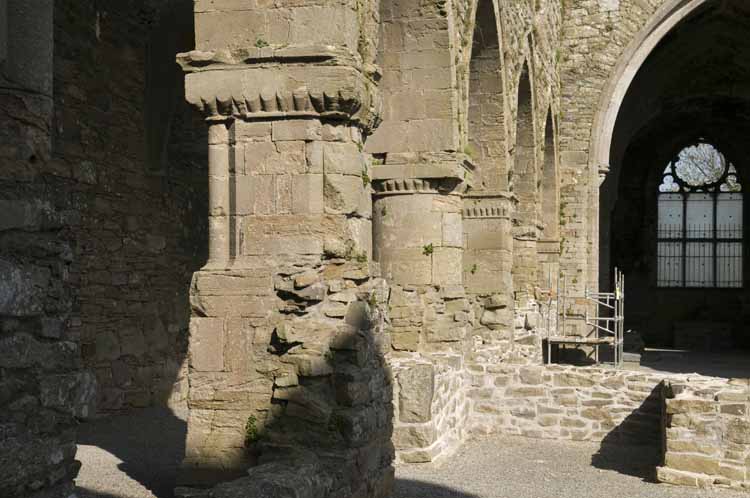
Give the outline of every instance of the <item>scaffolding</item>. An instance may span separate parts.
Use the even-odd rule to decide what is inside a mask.
[[[613,348],[612,363],[616,368],[622,365],[624,353],[624,314],[625,280],[624,274],[615,267],[613,292],[593,292],[586,288],[584,293],[585,309],[583,317],[585,325],[590,328],[589,334],[585,336],[576,335],[567,333],[566,325],[570,315],[568,309],[568,302],[576,299],[568,295],[567,278],[563,275],[558,285],[557,325],[554,336],[552,328],[548,328],[547,347],[547,363],[552,363],[552,345],[563,346],[586,347],[593,349],[595,363],[600,365],[600,348],[604,346]],[[596,310],[594,317],[589,313],[592,308]]]

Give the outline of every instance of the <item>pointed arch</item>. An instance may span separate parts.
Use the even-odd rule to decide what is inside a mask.
[[[492,0],[479,0],[476,10],[469,66],[467,125],[467,143],[465,151],[477,165],[475,184],[478,190],[507,190],[507,169],[505,149],[505,137],[502,65],[499,36],[496,17]]]
[[[379,86],[383,101],[382,123],[368,139],[365,147],[368,152],[381,154],[411,152],[457,151],[459,147],[456,88],[456,72],[450,40],[453,19],[437,3],[428,5],[418,0],[383,0],[380,4],[380,41],[375,59],[383,71]]]
[[[513,168],[511,174],[510,189],[515,193],[519,200],[517,218],[523,224],[533,224],[536,220],[536,210],[537,174],[535,164],[534,117],[532,87],[528,61],[524,62],[519,78],[517,103],[515,145],[513,152]]]
[[[559,205],[560,201],[555,132],[552,110],[548,109],[547,116],[545,123],[543,158],[540,183],[541,183],[540,192],[541,196],[540,209],[540,217],[543,226],[540,239],[546,241],[559,241]]]
[[[513,168],[511,173],[510,188],[518,200],[514,222],[513,267],[513,284],[517,302],[533,295],[533,286],[537,283],[538,268],[537,242],[538,234],[538,175],[535,157],[534,108],[531,75],[528,61],[523,64],[519,78],[517,104],[515,146],[513,150]]]

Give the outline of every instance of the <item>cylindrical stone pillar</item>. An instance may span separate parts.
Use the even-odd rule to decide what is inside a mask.
[[[394,284],[411,285],[457,286],[463,284],[463,231],[461,210],[462,206],[461,195],[455,191],[445,193],[439,192],[439,179],[395,179],[376,182],[373,209],[374,259],[380,263],[383,276]]]

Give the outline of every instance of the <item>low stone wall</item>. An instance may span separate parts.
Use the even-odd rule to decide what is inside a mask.
[[[393,440],[396,451],[396,462],[413,463],[431,462],[437,458],[446,456],[458,448],[463,440],[468,419],[467,378],[463,368],[463,361],[461,355],[435,354],[428,356],[417,355],[392,359],[393,376],[397,379],[394,385],[394,427]]]
[[[543,366],[500,365],[475,366],[482,369],[481,375],[474,375],[474,384],[468,395],[471,406],[471,432],[479,434],[492,432],[538,438],[615,442],[625,440],[633,442],[658,444],[661,412],[660,393],[661,376],[614,369],[557,365]]]
[[[659,481],[672,484],[699,487],[723,486],[750,491],[750,379],[732,380],[701,378],[690,378],[681,380],[669,381],[665,384],[665,450],[664,465],[656,470]]]

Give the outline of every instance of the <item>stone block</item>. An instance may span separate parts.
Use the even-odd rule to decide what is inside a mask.
[[[224,320],[220,318],[215,318],[193,317],[190,322],[190,331],[189,352],[190,365],[195,371],[202,372],[219,372],[224,370],[224,346],[225,342],[224,333]]]
[[[293,197],[292,188],[292,175],[283,174],[281,175],[275,175],[275,208],[274,212],[278,214],[288,214],[292,212],[292,201]]]
[[[554,385],[560,387],[591,387],[596,383],[591,379],[584,375],[564,372],[565,373],[554,374]]]
[[[435,373],[432,364],[416,364],[410,366],[399,373],[397,378],[399,386],[399,421],[404,422],[428,422],[431,418],[431,411],[435,382]]]
[[[246,121],[239,119],[233,122],[235,136],[235,140],[251,139],[255,139],[267,137],[271,138],[272,127],[270,122]]]
[[[245,175],[235,177],[237,192],[235,214],[243,215],[254,214],[273,214],[275,211],[276,200],[275,185],[275,179],[273,175],[257,175],[253,176]],[[223,201],[219,205],[229,206],[229,203]]]
[[[692,472],[700,474],[719,475],[719,460],[714,457],[704,456],[706,455],[682,454],[667,452],[665,459],[665,466],[677,470],[688,472]]]
[[[231,318],[226,320],[224,370],[232,372],[250,372],[254,370],[254,348],[255,328],[251,325],[251,321],[245,318]]]
[[[434,424],[428,424],[419,426],[398,426],[394,427],[392,440],[397,450],[405,450],[428,447],[434,443],[437,437],[437,432]]]
[[[716,411],[718,407],[718,404],[711,400],[707,400],[695,398],[682,398],[678,399],[669,399],[666,401],[668,414],[693,413],[699,414],[704,413],[711,413]]]
[[[427,338],[427,342],[456,342],[462,340],[466,335],[466,328],[457,323],[447,322],[449,323],[437,323],[426,326]]]
[[[278,120],[273,122],[272,129],[273,127],[272,136],[273,141],[313,141],[322,139],[321,133],[322,129],[320,121],[316,119],[292,119],[290,120]]]
[[[419,329],[400,329],[398,330],[394,330],[391,335],[391,342],[392,346],[395,350],[416,351],[419,349],[419,340],[420,334]]]
[[[432,283],[438,285],[457,285],[462,283],[463,279],[462,258],[463,250],[459,248],[441,247],[434,249],[432,256]]]
[[[32,316],[41,314],[43,309],[44,297],[49,286],[50,272],[47,268],[28,266],[22,267],[8,261],[0,259],[0,275],[4,275],[0,280],[0,314],[14,316]]]
[[[329,142],[322,145],[323,150],[324,172],[327,174],[338,174],[351,175],[361,177],[366,168],[363,157],[357,145],[353,143],[343,143]]]
[[[42,406],[59,410],[81,419],[89,418],[95,414],[95,406],[97,386],[95,376],[90,372],[79,372],[74,374],[46,376],[41,379],[40,388],[40,399]]]
[[[360,206],[364,189],[364,185],[361,177],[355,176],[336,174],[324,174],[324,181],[323,190],[326,212],[334,214],[350,214],[358,211]]]
[[[121,354],[119,338],[111,331],[103,331],[98,333],[95,339],[95,350],[96,352],[95,357],[97,361],[110,361],[118,359]]]
[[[538,385],[542,383],[543,379],[543,369],[540,367],[524,367],[519,369],[519,376],[520,380],[523,384],[534,385]]]
[[[521,386],[517,387],[511,387],[506,390],[506,395],[512,397],[522,398],[539,397],[543,397],[547,395],[547,391],[544,387],[534,386]]]
[[[292,212],[296,214],[314,214],[323,213],[325,204],[324,199],[324,186],[323,175],[317,174],[305,174],[292,176]]]
[[[698,483],[697,476],[692,473],[678,471],[665,467],[661,466],[657,468],[657,480],[662,483],[680,486],[697,487]]]
[[[727,424],[726,438],[731,442],[739,444],[750,445],[750,421],[742,419],[731,419]]]
[[[442,239],[443,246],[450,247],[456,247],[460,248],[464,246],[463,227],[463,223],[461,214],[455,213],[444,213],[443,216],[443,241]]]
[[[21,229],[30,231],[37,230],[43,218],[43,208],[51,209],[51,206],[45,206],[38,202],[30,202],[18,200],[0,200],[0,231],[15,229]]]
[[[395,284],[414,285],[422,285],[432,283],[432,261],[430,257],[423,254],[423,249],[409,249],[382,251],[380,253],[380,260],[383,276],[388,280]]]
[[[741,416],[747,414],[747,405],[741,404],[722,404],[720,410],[722,414],[736,415]]]
[[[123,356],[141,357],[145,354],[147,350],[145,338],[142,330],[137,327],[130,327],[119,331],[119,335],[121,354]]]
[[[308,173],[315,173],[322,174],[324,171],[323,148],[323,143],[319,141],[314,141],[305,143],[306,171]]]

